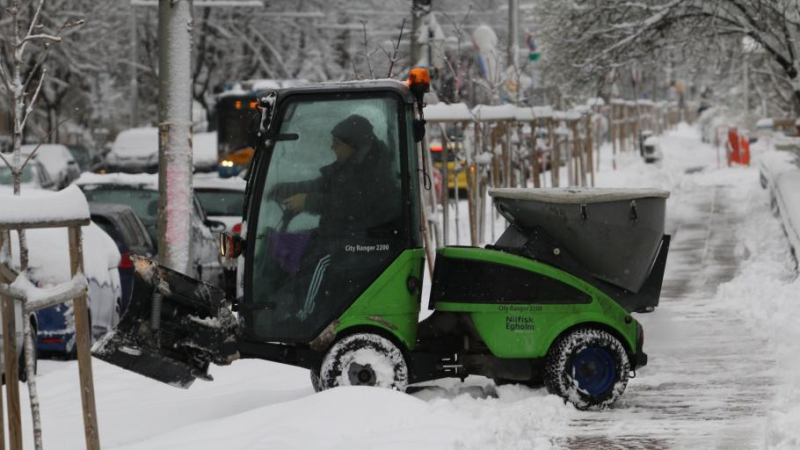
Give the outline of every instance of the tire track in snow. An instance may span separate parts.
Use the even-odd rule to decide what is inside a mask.
[[[650,355],[650,364],[640,371],[641,377],[631,381],[625,394],[612,410],[578,414],[570,423],[568,437],[553,439],[557,445],[571,449],[757,449],[765,446],[765,416],[773,394],[775,362],[770,352],[765,352],[765,342],[752,336],[742,320],[713,300],[718,285],[733,278],[739,266],[735,250],[737,244],[735,230],[745,213],[735,208],[737,200],[731,187],[721,186],[708,187],[694,186],[691,191],[684,193],[682,201],[691,205],[692,213],[683,216],[681,222],[667,224],[674,232],[660,306],[653,315],[639,315],[646,333],[645,351]]]

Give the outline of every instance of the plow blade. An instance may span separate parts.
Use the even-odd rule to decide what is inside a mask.
[[[133,293],[128,310],[124,312],[116,329],[106,335],[93,346],[92,354],[99,359],[159,381],[178,387],[188,388],[196,378],[211,380],[207,371],[210,364],[227,365],[238,358],[237,341],[238,324],[231,311],[226,307],[223,291],[217,288],[162,266],[146,258],[132,256],[135,268]]]

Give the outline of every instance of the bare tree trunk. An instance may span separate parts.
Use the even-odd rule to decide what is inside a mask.
[[[41,65],[45,59],[48,46],[61,42],[60,34],[66,29],[82,25],[83,20],[65,22],[54,34],[44,32],[40,19],[45,0],[34,0],[24,6],[15,0],[5,10],[12,24],[13,35],[4,35],[0,45],[4,45],[4,54],[12,55],[11,62],[0,58],[0,76],[8,103],[11,107],[13,126],[13,153],[10,164],[4,157],[3,162],[9,164],[14,177],[13,186],[14,195],[20,195],[22,171],[30,158],[23,160],[20,149],[27,121],[39,96],[47,71]],[[38,398],[32,362],[33,346],[29,320],[25,316],[23,326],[25,338],[26,371],[28,378],[35,446],[37,450],[42,450],[42,432]],[[19,230],[20,258],[21,271],[27,270],[29,263],[27,237],[24,230]],[[33,43],[43,44],[44,50],[27,61],[25,59],[26,46]],[[33,73],[41,72],[38,82],[31,76],[25,78],[22,70],[29,70]],[[22,16],[26,12],[31,14],[27,24]],[[42,140],[48,137],[43,135]]]
[[[33,340],[31,324],[27,317],[23,316],[24,350],[26,356],[25,361],[25,371],[27,379],[27,383],[32,416],[38,418],[40,417],[40,406],[36,381],[35,370],[35,363],[34,359],[28,355],[35,355],[34,341]],[[35,449],[43,449],[42,438],[42,432],[41,425],[39,422],[39,426],[35,426],[33,430]]]

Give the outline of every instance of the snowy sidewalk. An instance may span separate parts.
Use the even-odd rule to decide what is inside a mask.
[[[487,379],[446,380],[412,395],[371,388],[340,388],[314,395],[306,370],[262,361],[245,360],[228,367],[212,367],[213,383],[198,383],[189,390],[176,389],[95,360],[96,387],[101,441],[104,449],[241,450],[269,448],[292,449],[426,449],[671,448],[800,449],[800,362],[796,356],[800,333],[795,323],[800,313],[800,286],[780,221],[770,213],[768,192],[760,188],[756,168],[717,168],[716,150],[701,143],[695,130],[683,127],[663,139],[664,161],[658,166],[644,164],[635,152],[618,156],[619,170],[610,171],[610,151],[606,151],[597,178],[599,186],[654,187],[672,191],[667,207],[667,232],[674,236],[661,303],[654,313],[638,316],[643,321],[649,365],[640,370],[615,408],[600,412],[580,412],[544,390],[508,384],[497,388]],[[39,382],[43,417],[45,448],[64,450],[83,448],[83,427],[77,411],[80,404],[74,362],[42,361]],[[26,421],[25,440],[32,435]],[[30,415],[23,404],[23,417]]]

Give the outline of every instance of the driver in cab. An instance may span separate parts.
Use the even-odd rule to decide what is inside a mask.
[[[358,234],[391,218],[383,205],[394,202],[386,201],[393,178],[392,158],[386,145],[375,136],[371,123],[364,117],[354,114],[335,125],[331,132],[332,138],[331,149],[337,158],[334,162],[319,169],[320,176],[311,180],[276,185],[273,193],[288,211],[296,214],[304,211],[321,216],[318,231],[323,236],[333,234]]]

